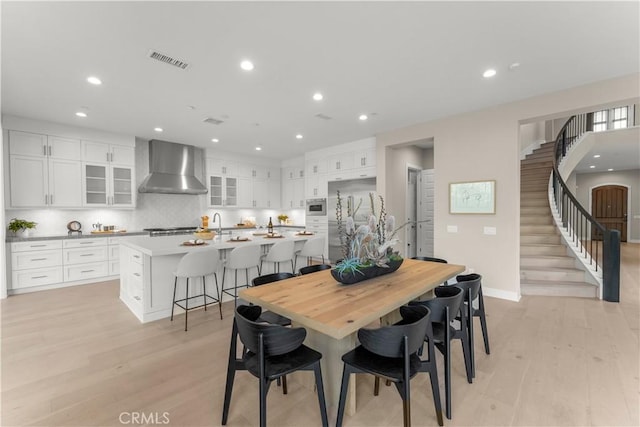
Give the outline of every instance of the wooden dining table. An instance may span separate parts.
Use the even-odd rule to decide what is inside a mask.
[[[465,270],[465,266],[406,259],[397,271],[351,285],[344,285],[334,280],[329,269],[280,281],[258,287],[253,287],[240,291],[239,296],[244,300],[291,319],[294,326],[301,326],[307,329],[305,344],[323,354],[321,365],[327,404],[335,410],[338,404],[343,366],[341,356],[357,346],[357,330],[382,320],[383,325],[393,323],[398,317],[398,308],[412,300],[429,297],[434,288]],[[355,375],[350,379],[346,410],[349,415],[355,413],[356,407]]]

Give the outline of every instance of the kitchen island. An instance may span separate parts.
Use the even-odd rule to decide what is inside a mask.
[[[263,235],[254,235],[257,230],[218,235],[214,239],[205,241],[206,245],[198,246],[184,246],[183,243],[194,237],[187,235],[156,237],[133,237],[122,243],[120,250],[120,298],[140,321],[144,323],[168,317],[171,315],[174,278],[173,274],[179,261],[185,253],[213,248],[218,248],[222,260],[226,259],[227,254],[234,248],[240,245],[261,245],[263,254],[267,252],[269,247],[278,241],[293,240],[296,246],[296,250],[301,249],[305,241],[316,235],[300,235],[295,232],[285,232],[282,238],[267,238]],[[189,294],[194,295],[202,293],[202,284],[198,281],[192,281]],[[222,292],[222,263],[218,275],[218,283]],[[250,239],[247,241],[230,241],[239,237]],[[250,278],[257,276],[258,272],[254,269],[250,274]],[[222,301],[233,299],[227,295]],[[232,280],[226,286],[231,286]],[[175,312],[181,312],[178,307]]]

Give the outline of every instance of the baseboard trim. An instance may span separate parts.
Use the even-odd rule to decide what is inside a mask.
[[[627,243],[633,243],[635,244],[640,243],[640,240],[636,239],[629,239],[628,238]]]
[[[520,302],[521,296],[519,292],[506,291],[499,289],[494,288],[490,288],[483,286],[482,291],[484,296],[492,297],[507,300],[516,302]]]

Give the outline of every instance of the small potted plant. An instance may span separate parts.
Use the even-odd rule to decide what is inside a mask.
[[[20,237],[28,237],[30,229],[34,229],[38,223],[21,219],[13,218],[10,222],[8,228],[12,232],[13,232],[15,236]]]
[[[281,214],[277,217],[281,225],[284,225],[288,219],[288,215],[284,214]]]

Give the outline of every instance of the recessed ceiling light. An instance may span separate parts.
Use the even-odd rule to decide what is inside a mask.
[[[359,120],[364,121],[365,121],[369,118],[368,117],[366,114],[361,114],[359,117]]]
[[[595,165],[591,165],[590,168],[595,168]]]
[[[601,156],[602,155],[597,154],[592,157],[596,158],[600,158]]]
[[[102,82],[99,78],[94,76],[91,76],[87,78],[87,80],[88,82],[94,85],[101,85],[102,83]]]
[[[75,112],[76,116],[84,118],[87,117],[87,114],[83,112],[76,112],[76,114]]]
[[[248,71],[250,71],[254,69],[254,65],[251,61],[247,60],[245,60],[241,62],[240,66],[243,70]]]
[[[296,134],[296,139],[302,139],[303,137],[303,135],[301,134]]]
[[[156,127],[155,126],[154,131],[159,132],[163,132],[163,129],[159,127]]]
[[[217,143],[219,142],[219,139],[217,138],[214,138],[210,140],[212,141],[210,142]]]
[[[615,169],[609,168],[608,171],[612,171]]]
[[[255,148],[256,151],[261,151],[262,149],[262,147],[258,146],[256,147]]]
[[[315,101],[319,101],[323,99],[323,97],[322,93],[317,92],[313,94],[313,98]]]
[[[496,75],[496,70],[494,69],[486,69],[488,70],[484,71],[483,76],[484,78],[488,78],[492,77]]]
[[[514,70],[518,68],[521,64],[518,62],[514,62],[509,65],[509,69],[512,70]]]

